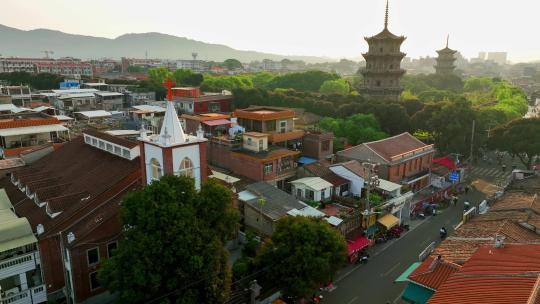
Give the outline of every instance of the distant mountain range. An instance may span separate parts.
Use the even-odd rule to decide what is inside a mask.
[[[251,51],[237,50],[224,45],[207,43],[180,37],[158,33],[125,34],[113,39],[64,33],[59,31],[44,29],[37,29],[27,31],[0,25],[0,55],[5,56],[30,57],[44,57],[43,51],[54,51],[54,58],[63,57],[72,57],[84,59],[92,59],[107,58],[118,59],[122,57],[144,58],[147,51],[149,58],[168,59],[192,59],[192,52],[198,52],[198,59],[212,61],[223,61],[230,58],[234,58],[244,62],[267,59],[278,60],[286,58],[293,60],[302,60],[311,63],[335,61],[329,58],[309,56],[289,56]]]

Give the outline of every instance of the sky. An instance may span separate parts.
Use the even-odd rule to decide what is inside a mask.
[[[2,10],[0,24],[25,30],[44,28],[58,30],[69,33],[114,38],[126,33],[159,32],[211,43],[217,43],[243,50],[252,50],[287,55],[306,55],[358,59],[368,46],[362,37],[374,35],[383,29],[385,0],[151,0],[94,0],[90,1],[74,0],[1,0]],[[540,60],[540,27],[537,21],[540,4],[538,0],[390,0],[389,29],[395,34],[407,36],[402,49],[409,57],[436,56],[435,50],[444,47],[446,36],[450,34],[450,47],[458,50],[467,58],[476,57],[479,51],[507,51],[512,62]]]

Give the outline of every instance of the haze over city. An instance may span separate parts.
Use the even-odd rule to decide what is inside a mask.
[[[44,28],[70,33],[113,38],[126,33],[159,32],[206,42],[223,44],[237,49],[250,50],[288,55],[303,55],[358,59],[367,46],[362,38],[381,31],[384,11],[384,1],[379,0],[297,1],[274,0],[251,1],[245,0],[217,1],[208,0],[192,1],[114,1],[96,0],[80,9],[74,2],[65,0],[33,1],[3,0],[2,5],[4,13],[1,24],[26,30]],[[446,35],[450,33],[450,46],[469,58],[474,57],[481,51],[507,51],[511,62],[540,60],[540,42],[530,31],[536,28],[536,15],[540,8],[540,2],[533,0],[498,1],[482,0],[468,1],[396,0],[390,2],[390,31],[407,37],[402,49],[411,57],[436,56],[435,50],[444,45]]]

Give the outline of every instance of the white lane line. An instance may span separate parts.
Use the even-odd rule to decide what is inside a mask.
[[[394,271],[401,263],[402,262],[398,262],[387,271],[385,273],[381,274],[381,277],[387,276],[388,275]]]
[[[402,291],[394,300],[392,303],[395,304],[400,300],[404,291]]]
[[[358,297],[354,297],[354,298],[350,300],[347,304],[351,304],[357,300],[358,300]]]
[[[423,246],[427,245],[427,243],[431,240],[428,239],[424,240],[421,244],[420,242],[420,247],[422,248],[426,248]]]

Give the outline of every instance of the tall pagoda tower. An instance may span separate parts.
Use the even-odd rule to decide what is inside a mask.
[[[448,75],[453,74],[455,67],[454,63],[456,59],[455,54],[458,52],[455,50],[453,50],[448,47],[449,40],[449,36],[447,36],[446,47],[442,49],[437,51],[438,55],[435,66],[436,74],[443,75]]]
[[[400,84],[401,77],[405,74],[405,70],[401,68],[401,60],[407,55],[399,50],[406,37],[393,35],[388,29],[388,0],[386,1],[386,10],[383,31],[374,36],[364,38],[369,45],[369,49],[367,53],[362,54],[366,62],[366,67],[362,71],[364,78],[364,83],[361,91],[369,98],[374,99],[388,101],[399,101],[400,95],[403,89]]]

